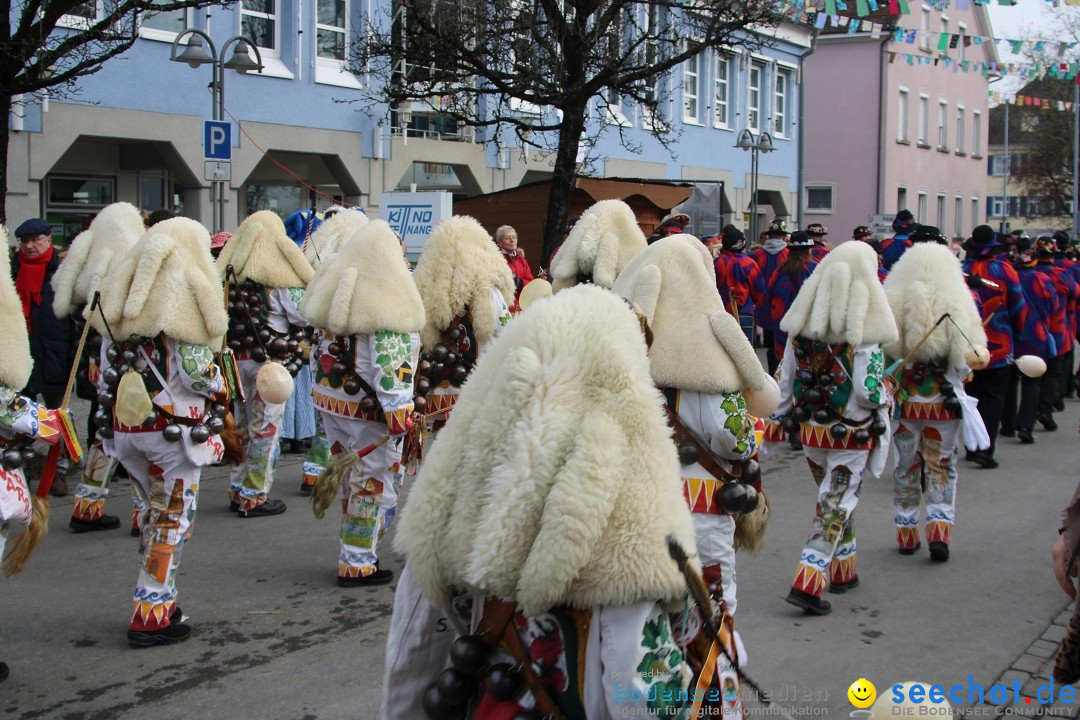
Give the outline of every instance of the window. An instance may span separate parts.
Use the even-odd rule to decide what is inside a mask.
[[[730,74],[732,65],[731,56],[717,52],[715,56],[713,102],[713,126],[725,128],[729,127]]]
[[[963,23],[959,23],[959,33],[958,52],[960,62],[966,61],[966,47],[968,42],[967,31],[967,26]]]
[[[805,191],[805,206],[807,214],[830,214],[834,212],[833,197],[834,199],[834,186],[829,184],[820,184],[818,185],[807,185]]]
[[[70,208],[87,209],[102,208],[115,202],[115,179],[111,177],[89,176],[66,176],[48,175],[46,185],[46,205],[50,208]]]
[[[103,9],[100,0],[89,0],[74,6],[58,20],[58,25],[62,27],[70,27],[80,29],[85,29],[98,20],[103,13]]]
[[[972,154],[976,157],[981,157],[981,151],[982,116],[980,110],[973,110],[973,126],[972,149]]]
[[[897,140],[900,142],[909,142],[908,118],[909,112],[909,90],[905,87],[901,86],[899,89],[898,104],[898,121]]]
[[[956,134],[954,142],[957,154],[964,154],[965,150],[965,129],[966,119],[964,106],[957,105],[957,111]]]
[[[641,31],[645,39],[645,64],[651,66],[659,61],[659,46],[656,38],[661,31],[660,24],[660,6],[656,3],[650,2],[645,6],[644,19]],[[646,90],[646,97],[651,101],[655,100],[657,92],[657,85],[659,78],[652,79],[652,83]]]
[[[939,104],[937,122],[937,146],[939,150],[947,150],[947,101],[939,98]]]
[[[990,157],[990,167],[991,175],[1001,177],[1012,173],[1006,172],[1011,164],[1011,170],[1015,172],[1017,165],[1017,156],[1011,154],[1009,155],[995,155]]]
[[[919,36],[920,38],[920,47],[924,50],[929,50],[929,46],[930,8],[923,5],[920,20]]]
[[[946,227],[946,194],[943,192],[937,194],[936,221],[936,225],[943,233]]]
[[[789,114],[788,103],[788,98],[792,75],[790,70],[777,68],[775,83],[774,119],[773,126],[774,136],[787,137],[787,119]]]
[[[278,42],[278,32],[279,28],[277,0],[242,0],[241,9],[241,33],[253,39],[263,55],[278,58],[280,54]]]
[[[699,84],[700,80],[699,61],[699,56],[695,55],[684,62],[682,70],[683,78],[683,120],[697,124],[699,120]]]
[[[947,56],[948,52],[948,45],[950,33],[949,30],[949,21],[946,16],[942,15],[940,21],[939,47],[942,43],[941,37],[946,38],[944,48],[940,50],[940,56]]]
[[[903,187],[899,187],[897,191],[897,202],[896,211],[898,212],[901,210],[907,209],[907,190]]]
[[[348,33],[348,22],[345,0],[317,0],[316,7],[317,16],[316,21],[316,38],[317,54],[319,58],[344,62],[346,58],[346,48]]]
[[[996,217],[1004,217],[1004,199],[1000,196],[996,196],[991,199],[989,217],[993,218]]]
[[[304,207],[304,195],[302,189],[299,185],[277,184],[248,184],[245,188],[248,215],[261,210],[271,210],[284,219],[293,212]]]
[[[764,73],[764,64],[752,61],[748,76],[748,92],[747,119],[749,128],[756,132],[761,130],[761,117],[762,85]]]
[[[973,229],[980,224],[982,224],[980,220],[980,199],[976,196],[971,199],[971,225]]]
[[[963,196],[960,195],[955,196],[954,209],[954,221],[953,236],[959,238],[964,237],[963,224]]]
[[[918,133],[918,144],[921,146],[929,147],[928,129],[929,117],[929,96],[920,93],[919,104]]]
[[[926,224],[927,212],[928,197],[926,191],[920,191],[918,194],[916,222],[920,224]]]
[[[140,17],[139,27],[141,36],[153,39],[173,40],[177,34],[190,25],[188,9],[182,9],[159,13],[144,12]],[[165,0],[153,0],[155,4],[162,4]]]

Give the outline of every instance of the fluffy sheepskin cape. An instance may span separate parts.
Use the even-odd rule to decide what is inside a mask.
[[[369,222],[368,216],[364,213],[357,210],[340,209],[314,231],[303,247],[303,254],[313,268],[317,268],[321,262],[338,251],[341,246]]]
[[[649,354],[654,382],[660,387],[672,387],[709,393],[730,392],[745,389],[762,390],[767,382],[766,372],[735,318],[726,309],[716,287],[715,272],[710,253],[697,238],[686,234],[678,234],[659,240],[632,259],[615,282],[613,291],[637,305],[645,315],[653,332],[654,340]]]
[[[412,277],[405,264],[401,246],[394,232],[385,221],[376,220],[365,225],[340,247],[333,261],[322,263],[316,270],[301,301],[300,310],[310,324],[341,335],[348,335],[389,330],[400,333],[418,332],[424,325],[424,307]]]
[[[19,391],[27,385],[33,366],[25,318],[23,314],[21,301],[15,288],[10,265],[10,254],[7,250],[8,232],[6,228],[0,227],[0,235],[4,249],[0,256],[0,385]]]
[[[120,260],[143,235],[146,229],[140,211],[128,202],[117,202],[103,208],[90,224],[89,228],[76,236],[52,280],[54,292],[53,310],[57,317],[65,317],[78,307],[88,302],[101,287],[102,280]]]
[[[970,346],[969,342],[978,345],[986,345],[986,336],[977,307],[963,274],[960,262],[945,246],[928,243],[915,243],[894,266],[884,284],[884,290],[898,325],[899,339],[884,348],[894,358],[905,358],[943,314],[948,313],[956,326],[947,320],[936,328],[912,357],[913,361],[947,360],[951,367],[966,367],[965,352]]]
[[[877,274],[878,261],[876,253],[868,244],[860,242],[844,242],[829,252],[806,281],[780,324],[781,329],[791,335],[832,343],[844,342],[855,345],[867,343],[888,344],[897,340],[898,333],[895,321]]]
[[[231,264],[239,281],[251,280],[269,288],[305,287],[312,277],[313,270],[302,252],[286,233],[283,221],[276,213],[267,210],[254,213],[243,221],[221,251],[216,263],[223,278],[227,267]]]
[[[551,267],[552,287],[554,293],[577,284],[579,274],[592,276],[594,284],[610,289],[616,278],[630,260],[647,246],[646,238],[639,227],[634,212],[625,202],[617,199],[598,201],[583,213],[556,255]]]
[[[395,541],[426,598],[438,608],[447,605],[453,588],[517,602],[526,614],[536,614],[561,603],[582,609],[599,604],[622,605],[649,598],[668,599],[685,594],[684,581],[668,553],[664,537],[672,533],[692,555],[696,552],[693,523],[681,491],[679,463],[662,408],[662,398],[651,382],[645,344],[637,316],[622,299],[602,289],[583,285],[536,304],[502,331],[481,357],[461,393],[450,419],[435,441],[406,503]]]
[[[210,235],[206,228],[194,220],[178,217],[154,225],[111,271],[102,294],[102,309],[114,337],[124,340],[131,335],[154,336],[161,332],[179,341],[220,348],[228,325],[221,281],[210,253]],[[107,338],[107,330],[96,313],[91,322]]]
[[[416,265],[413,276],[424,305],[426,322],[421,334],[422,343],[428,347],[436,345],[452,320],[468,308],[478,343],[482,345],[491,340],[499,326],[491,298],[491,289],[498,289],[507,303],[513,302],[514,290],[513,275],[501,252],[478,221],[468,216],[453,216],[437,225],[427,241]]]

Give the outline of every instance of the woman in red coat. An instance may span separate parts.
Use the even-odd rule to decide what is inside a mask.
[[[514,277],[515,291],[511,312],[518,313],[518,297],[524,285],[532,281],[534,277],[530,267],[522,252],[518,247],[518,237],[515,229],[509,225],[499,226],[495,233],[494,239],[507,262]]]

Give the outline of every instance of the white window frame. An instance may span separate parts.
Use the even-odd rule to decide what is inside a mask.
[[[972,153],[975,158],[981,158],[981,143],[982,121],[982,113],[980,109],[973,110],[973,126],[972,149]]]
[[[954,198],[954,219],[953,236],[958,238],[965,237],[963,223],[964,208],[963,205],[963,195],[957,194]]]
[[[747,104],[746,109],[747,127],[755,132],[760,132],[763,126],[763,110],[762,103],[765,86],[766,63],[752,58],[747,69]],[[755,74],[757,70],[757,85],[752,84],[752,79]],[[752,100],[756,96],[756,104]]]
[[[959,39],[958,48],[958,53],[959,61],[964,62],[966,59],[966,45],[965,41],[967,37],[967,27],[966,23],[960,22],[958,24]]]
[[[774,69],[773,116],[773,136],[781,138],[788,138],[789,119],[791,115],[792,86],[794,81],[796,68],[785,64],[777,63]],[[785,85],[781,93],[781,84]]]
[[[684,123],[695,125],[701,125],[700,115],[701,111],[701,94],[702,66],[701,62],[703,53],[699,53],[685,61],[681,64],[682,78],[682,119]],[[692,103],[692,113],[690,107]]]
[[[143,23],[144,19],[141,14],[138,31],[140,37],[144,39],[158,41],[173,42],[182,30],[193,25],[193,8],[189,8],[182,10],[185,14],[185,26],[174,32],[145,26]]]
[[[833,215],[836,211],[836,184],[831,182],[813,182],[804,184],[803,195],[804,213],[808,215]],[[829,208],[811,208],[809,201],[809,195],[811,190],[821,190],[825,189],[829,191]]]
[[[930,51],[930,34],[929,30],[930,24],[930,15],[931,9],[929,6],[923,5],[921,9],[920,26],[919,30],[920,40],[920,48],[925,51]]]
[[[920,224],[926,224],[926,217],[928,210],[928,193],[924,190],[919,190],[917,198],[916,222]]]
[[[897,187],[897,204],[896,211],[897,213],[907,208],[907,187]]]
[[[941,35],[948,36],[952,34],[949,31],[949,19],[947,15],[942,14],[940,20],[941,24],[940,31]],[[949,48],[947,41],[945,49],[939,51],[942,57],[947,57]],[[939,44],[941,43],[939,34]]]
[[[258,47],[260,54],[264,61],[268,59],[281,59],[281,29],[282,15],[281,10],[282,0],[273,0],[275,13],[271,14],[247,9],[243,5],[243,0],[239,0],[237,17],[239,25],[239,34],[243,34],[243,21],[245,16],[273,21],[274,48]]]
[[[965,155],[965,135],[966,113],[965,106],[958,104],[957,109],[956,135],[954,139],[955,151],[957,155]]]
[[[972,212],[971,217],[972,229],[983,223],[980,222],[981,218],[981,199],[977,196],[973,196],[971,199],[971,206]]]
[[[736,65],[734,56],[718,50],[714,53],[713,72],[713,127],[723,129],[731,129],[731,100],[732,70]],[[722,121],[718,117],[722,107],[724,117]],[[721,64],[724,68],[723,79],[721,79]]]
[[[940,150],[948,150],[948,101],[939,97],[938,106],[938,121],[937,148]]]
[[[989,217],[994,218],[998,218],[1002,217],[1005,211],[1005,204],[1003,196],[993,196],[991,199],[991,205]]]
[[[87,30],[104,15],[104,4],[103,0],[95,0],[95,15],[92,19],[77,15],[62,15],[57,22],[58,27],[80,30]]]
[[[906,86],[900,85],[898,91],[898,117],[897,142],[910,143],[909,133],[910,91]]]
[[[944,233],[947,223],[947,197],[945,191],[940,191],[937,193],[936,204],[936,215],[937,213],[936,223],[937,227]]]
[[[363,84],[357,76],[347,70],[348,64],[348,52],[351,34],[351,0],[345,0],[344,27],[327,25],[318,22],[318,0],[314,0],[313,17],[315,30],[313,34],[312,51],[315,63],[315,83],[358,89],[362,89]],[[342,33],[344,37],[346,58],[342,59],[324,57],[319,55],[318,35],[320,30]]]
[[[930,99],[928,94],[920,93],[919,98],[918,135],[917,142],[920,147],[929,147],[929,115]]]

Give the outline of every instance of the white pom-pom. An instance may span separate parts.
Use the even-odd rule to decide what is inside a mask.
[[[777,382],[772,376],[766,376],[767,380],[764,388],[760,390],[743,389],[743,394],[748,412],[755,417],[762,418],[770,416],[777,408],[780,402],[780,390]]]
[[[1024,355],[1016,358],[1016,367],[1026,376],[1032,378],[1038,378],[1044,375],[1047,369],[1047,366],[1044,360],[1034,355]]]
[[[974,345],[966,350],[964,354],[965,361],[969,368],[973,370],[981,370],[986,368],[990,361],[990,354],[988,348],[982,345]]]
[[[258,372],[256,378],[256,388],[261,399],[268,404],[278,404],[285,403],[291,395],[294,387],[294,381],[288,370],[278,362],[266,362]]]

